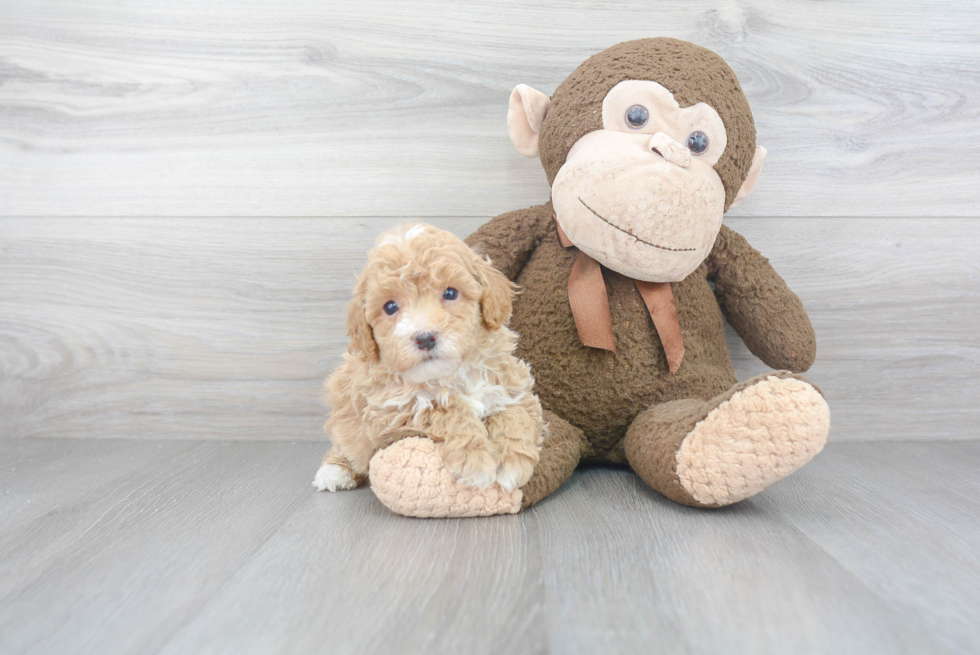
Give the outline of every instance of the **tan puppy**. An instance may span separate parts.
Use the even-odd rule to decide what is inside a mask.
[[[324,428],[333,441],[312,484],[321,490],[351,489],[366,479],[370,459],[378,450],[406,436],[422,435],[433,440],[446,467],[466,485],[483,489],[496,482],[508,492],[527,483],[537,462],[545,429],[529,366],[513,356],[518,336],[505,326],[511,315],[512,283],[452,234],[424,224],[406,225],[382,234],[368,256],[367,266],[358,278],[348,310],[347,327],[351,342],[343,363],[326,383],[333,410]]]

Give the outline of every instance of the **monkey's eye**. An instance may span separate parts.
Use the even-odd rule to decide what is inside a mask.
[[[687,143],[687,147],[693,154],[698,155],[702,154],[708,147],[709,142],[708,137],[703,131],[695,131],[688,136]]]
[[[445,290],[442,297],[447,301],[451,301],[457,299],[459,294],[458,290],[454,288],[450,287]]]
[[[389,301],[383,306],[383,310],[388,316],[392,315],[398,311],[399,307],[395,301]]]
[[[634,129],[639,129],[646,125],[649,120],[649,111],[643,105],[633,105],[627,110],[625,118],[629,126]]]

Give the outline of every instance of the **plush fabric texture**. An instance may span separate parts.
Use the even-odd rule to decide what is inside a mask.
[[[615,351],[615,342],[605,286],[600,264],[580,250],[574,262],[568,285],[569,302],[581,343],[586,346]],[[636,286],[647,307],[663,345],[671,373],[675,373],[683,358],[684,349],[670,283],[653,283],[636,280]],[[556,219],[556,227],[559,243],[564,249],[573,246]]]
[[[553,413],[544,411],[544,419],[549,428],[539,459],[531,479],[522,489],[523,495],[522,506],[528,507],[547,497],[569,478],[579,464],[582,458],[590,454],[591,449],[587,439],[582,431]]]
[[[724,226],[705,264],[711,273],[710,278],[715,284],[715,294],[724,315],[751,352],[772,368],[802,372],[811,368],[816,356],[816,337],[802,303],[770,265],[768,260],[748,244],[745,238]]]
[[[815,334],[800,301],[765,259],[740,236],[725,226],[699,250],[700,264],[681,280],[669,279],[684,349],[680,365],[673,375],[649,310],[633,279],[620,273],[622,262],[588,253],[599,262],[613,330],[614,350],[585,347],[579,337],[568,297],[569,276],[580,251],[577,247],[562,248],[551,203],[498,215],[465,241],[520,287],[509,326],[520,335],[515,354],[530,364],[549,431],[532,477],[523,488],[523,506],[533,505],[554,492],[582,460],[630,465],[654,488],[677,502],[700,507],[721,506],[744,498],[801,466],[823,446],[830,415],[817,389],[793,373],[807,370],[816,356]],[[765,153],[757,150],[751,111],[733,71],[717,55],[698,46],[673,39],[644,39],[619,44],[588,59],[556,89],[540,130],[538,152],[551,184],[576,141],[602,128],[602,103],[609,90],[624,80],[653,80],[673,93],[681,108],[704,102],[714,107],[725,126],[728,146],[713,167],[725,189],[725,210],[733,203],[755,159],[757,172]],[[785,369],[738,385],[729,359],[723,319],[727,318],[752,352],[772,368]],[[574,244],[570,226],[562,225]]]
[[[539,461],[531,480],[523,488],[507,493],[495,485],[482,491],[461,485],[451,474],[436,452],[434,442],[423,437],[411,437],[399,441],[376,454],[371,460],[370,477],[372,488],[383,504],[393,511],[404,516],[420,518],[443,517],[470,517],[514,513],[547,497],[569,478],[589,448],[586,438],[581,431],[553,414],[545,411],[545,421],[549,428]]]
[[[725,125],[729,145],[715,167],[726,188],[726,210],[734,200],[751,164],[756,145],[756,133],[751,111],[734,72],[718,55],[697,45],[671,38],[655,38],[623,42],[590,57],[566,78],[557,88],[551,98],[552,104],[542,126],[538,152],[551,185],[571,148],[583,135],[602,128],[602,102],[609,90],[624,80],[654,80],[672,92],[682,108],[704,102],[715,108]]]
[[[420,518],[469,517],[516,513],[522,506],[522,492],[519,488],[508,494],[495,484],[485,490],[478,490],[464,485],[451,474],[437,454],[435,444],[427,438],[409,437],[377,452],[370,461],[370,478],[372,489],[381,502],[391,510],[401,515]]]
[[[723,221],[726,189],[715,168],[699,158],[693,158],[686,168],[670,162],[670,150],[657,156],[648,149],[655,138],[604,129],[586,134],[571,151],[553,183],[551,197],[558,221],[570,241],[583,252],[623,275],[649,282],[677,282],[693,272],[709,253]]]
[[[749,497],[790,474],[809,461],[823,448],[830,428],[829,408],[821,393],[804,379],[773,374],[765,376],[731,395],[708,413],[684,439],[676,455],[676,474],[685,490],[702,506],[725,506]]]
[[[520,334],[516,355],[531,364],[537,393],[544,408],[582,432],[588,443],[587,452],[580,455],[593,461],[619,463],[624,460],[623,438],[642,410],[680,400],[704,402],[730,390],[736,383],[724,335],[723,310],[752,351],[771,367],[802,371],[809,367],[815,355],[815,335],[800,301],[762,256],[739,235],[723,225],[710,256],[694,273],[672,287],[685,349],[684,359],[676,374],[671,375],[662,346],[646,306],[633,280],[603,268],[616,342],[616,353],[583,346],[579,339],[567,296],[567,282],[577,249],[561,247],[549,203],[495,217],[466,240],[473,248],[488,255],[497,268],[517,281],[522,291],[515,299],[511,327]],[[554,462],[545,451],[528,487],[534,485],[538,470],[546,466],[563,471],[569,468],[567,461]]]
[[[759,179],[767,153],[766,147],[758,146],[746,178],[739,190],[733,202],[729,205],[729,209],[733,209],[752,192]]]
[[[684,399],[669,402],[646,409],[635,419],[622,443],[625,457],[630,466],[646,483],[665,496],[678,503],[691,506],[699,506],[699,502],[691,495],[678,478],[676,472],[677,465],[676,456],[679,448],[696,423],[706,412],[704,400]]]
[[[507,124],[511,141],[522,155],[529,157],[538,157],[539,132],[544,118],[551,105],[551,101],[542,93],[524,84],[519,84],[512,92],[509,103]]]
[[[822,449],[829,431],[829,410],[820,390],[799,376],[783,370],[752,378],[706,402],[690,399],[676,401],[645,410],[632,424],[625,440],[625,454],[632,468],[652,487],[672,500],[689,506],[716,507],[728,505],[753,495],[801,467]]]

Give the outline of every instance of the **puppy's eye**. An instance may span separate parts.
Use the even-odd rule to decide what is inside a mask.
[[[639,129],[645,126],[649,119],[649,111],[643,105],[633,105],[627,110],[625,118],[629,126],[634,129]]]
[[[388,301],[383,307],[383,311],[388,315],[392,315],[397,312],[399,308],[396,302],[392,301]]]
[[[688,136],[687,145],[692,154],[699,155],[703,153],[708,148],[709,142],[708,137],[703,131],[695,131]]]
[[[442,296],[444,300],[451,301],[457,299],[459,294],[458,290],[454,288],[450,287],[445,290]]]

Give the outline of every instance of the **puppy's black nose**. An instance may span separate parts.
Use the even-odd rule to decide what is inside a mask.
[[[436,344],[436,335],[429,332],[417,333],[414,338],[417,346],[420,349],[428,351],[433,349]]]

